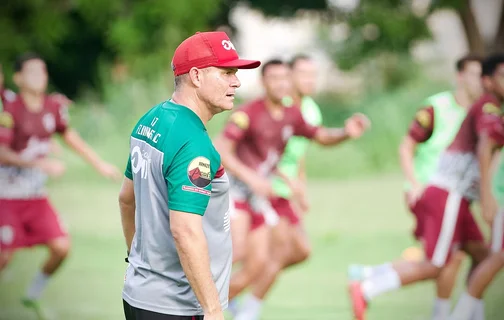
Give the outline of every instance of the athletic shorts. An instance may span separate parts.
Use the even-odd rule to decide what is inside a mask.
[[[424,245],[425,254],[428,258],[435,266],[440,267],[444,266],[449,259],[452,252],[458,249],[465,243],[473,241],[483,242],[484,239],[480,230],[473,217],[470,207],[470,201],[464,198],[460,194],[453,192],[449,193],[448,191],[429,185],[415,206],[414,212],[422,227],[421,230],[420,238]]]
[[[20,248],[29,247],[40,244],[44,244],[56,238],[67,236],[67,233],[56,212],[46,197],[37,199],[0,199],[0,250],[10,250]]]
[[[273,208],[277,213],[280,218],[283,217],[287,219],[291,225],[297,225],[300,223],[300,219],[298,215],[294,210],[292,206],[291,201],[285,198],[279,197],[275,197],[270,200],[271,204]]]
[[[504,208],[500,208],[494,220],[492,227],[491,246],[492,252],[497,253],[497,252],[504,251]]]
[[[250,216],[251,222],[250,230],[254,230],[264,225],[273,226],[277,224],[279,218],[277,213],[273,207],[270,200],[254,195],[248,186],[241,181],[229,175],[230,185],[230,193],[231,205],[234,207],[232,211],[238,210],[246,212]]]
[[[416,210],[415,209],[418,203],[418,201],[412,206],[408,203],[407,193],[405,193],[405,201],[407,206],[412,214],[414,215],[415,219],[415,226],[413,230],[413,234],[416,240],[417,238],[420,242],[423,231],[423,224],[422,226],[423,221],[418,215]]]
[[[194,316],[180,316],[163,314],[137,308],[130,305],[125,301],[123,299],[123,307],[126,320],[203,320],[204,316],[200,315]]]

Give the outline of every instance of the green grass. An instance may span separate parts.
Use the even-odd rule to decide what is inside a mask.
[[[312,208],[306,219],[306,224],[313,246],[313,254],[310,261],[286,272],[280,279],[266,302],[262,319],[267,320],[328,318],[326,319],[351,319],[345,284],[346,265],[353,262],[368,263],[379,263],[395,259],[403,249],[413,244],[410,234],[412,220],[403,207],[400,178],[393,174],[360,179],[352,179],[345,182],[311,181],[309,189]],[[73,240],[72,254],[60,272],[55,276],[42,299],[45,306],[59,319],[84,320],[111,320],[122,319],[121,292],[126,265],[123,261],[125,251],[116,199],[120,185],[101,180],[86,167],[80,168],[81,162],[70,160],[72,168],[79,169],[79,174],[70,173],[67,177],[51,184],[52,199],[68,226]],[[44,250],[36,249],[19,251],[0,283],[0,320],[34,319],[32,315],[20,306],[19,299],[44,258]],[[369,313],[369,320],[382,319],[429,319],[431,304],[434,294],[432,283],[422,283],[378,298],[374,301]],[[497,319],[504,311],[502,300],[504,278],[500,277],[492,286],[487,296],[487,319]],[[456,298],[463,287],[463,277],[460,277]],[[85,183],[83,177],[92,178]]]

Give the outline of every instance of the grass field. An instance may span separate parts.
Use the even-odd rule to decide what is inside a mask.
[[[386,175],[367,179],[336,182],[324,181],[312,181],[309,188],[312,207],[311,212],[306,218],[306,224],[313,243],[313,254],[310,261],[285,273],[271,293],[264,309],[263,320],[300,319],[351,319],[345,284],[346,266],[351,262],[378,263],[393,259],[404,249],[413,244],[409,234],[413,222],[402,207],[401,182],[398,175]],[[70,258],[47,289],[43,298],[44,304],[57,319],[84,320],[109,320],[122,319],[121,296],[122,282],[126,266],[123,262],[125,251],[116,199],[120,185],[100,180],[91,170],[84,167],[78,176],[68,176],[57,182],[51,184],[52,198],[69,228],[73,241],[73,250]],[[0,282],[0,320],[35,319],[32,315],[20,306],[19,299],[44,257],[44,250],[32,249],[19,252]],[[429,319],[434,286],[428,282],[377,298],[369,311],[369,319]],[[493,284],[487,299],[487,319],[502,319],[504,278],[500,277],[498,282]],[[464,285],[461,276],[456,297]],[[87,176],[90,180],[83,182],[82,176]]]

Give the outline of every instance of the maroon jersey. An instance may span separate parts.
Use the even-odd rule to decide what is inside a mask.
[[[466,198],[472,200],[479,200],[480,173],[476,151],[478,142],[482,134],[486,134],[492,138],[501,148],[504,143],[504,120],[499,101],[493,95],[485,94],[471,107],[458,132],[453,141],[441,156],[438,169],[432,180],[432,184],[445,189],[458,192]]]
[[[289,138],[294,135],[301,136],[312,139],[319,128],[310,125],[304,121],[302,114],[298,107],[285,107],[283,115],[281,119],[274,119],[267,108],[263,99],[258,99],[247,104],[239,108],[236,112],[232,114],[229,121],[224,130],[224,134],[227,138],[236,142],[236,150],[238,158],[246,165],[255,170],[262,176],[268,176],[276,167],[284,151]]]
[[[68,118],[67,107],[60,104],[57,100],[50,96],[46,96],[42,110],[38,112],[32,112],[27,109],[20,94],[13,101],[4,105],[4,109],[0,114],[0,144],[5,145],[17,153],[25,160],[29,161],[48,155],[50,148],[50,139],[54,133],[63,133],[67,128]],[[7,166],[0,166],[0,199],[11,198],[30,198],[39,196],[43,193],[44,185],[46,178],[45,174],[34,168],[22,168]]]
[[[423,108],[418,111],[415,118],[412,122],[410,126],[408,134],[412,139],[418,143],[422,143],[428,140],[432,135],[434,128],[434,110],[432,106],[428,106]]]

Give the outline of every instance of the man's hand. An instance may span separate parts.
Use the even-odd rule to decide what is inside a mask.
[[[410,208],[413,208],[422,195],[424,190],[423,186],[419,185],[421,184],[416,184],[412,186],[412,188],[407,193],[407,201]]]
[[[55,178],[62,176],[66,170],[66,168],[64,162],[60,160],[52,158],[41,158],[41,159],[35,161],[35,167],[41,170],[48,175]]]
[[[368,117],[363,114],[359,113],[357,113],[348,118],[345,122],[345,126],[344,126],[346,134],[351,138],[355,139],[361,137],[365,132],[365,131],[369,129],[371,125],[371,123]]]
[[[121,179],[122,175],[119,170],[118,168],[111,164],[106,162],[100,162],[96,168],[97,171],[104,177],[110,179],[114,181],[118,181]]]
[[[306,213],[308,211],[309,207],[309,203],[307,198],[306,189],[306,188],[303,182],[299,180],[290,180],[289,182],[289,186],[291,189],[292,193],[292,197],[294,201],[298,206],[302,213]]]
[[[272,196],[273,195],[273,191],[271,182],[267,179],[261,176],[257,175],[255,175],[250,181],[248,184],[254,194],[261,197],[268,198]]]
[[[204,318],[204,320],[225,320],[225,319],[224,315],[222,311],[218,311],[220,312],[209,313],[205,313]]]
[[[498,205],[496,200],[493,194],[489,193],[489,194],[481,199],[481,203],[482,215],[485,221],[491,226],[496,215],[498,210]]]

